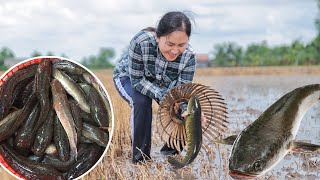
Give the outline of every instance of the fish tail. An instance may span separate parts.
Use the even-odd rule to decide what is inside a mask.
[[[168,162],[173,166],[176,168],[181,168],[187,165],[187,162],[181,161],[178,160],[172,157],[168,157]]]

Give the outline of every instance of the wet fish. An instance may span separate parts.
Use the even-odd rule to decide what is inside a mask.
[[[99,125],[95,120],[94,121],[90,113],[84,112],[86,111],[81,110],[80,112],[80,116],[81,116],[83,121],[87,122],[96,126],[100,126]]]
[[[320,98],[320,84],[313,84],[294,89],[294,90],[286,94],[274,103],[265,111],[251,124],[247,127],[235,138],[235,136],[229,137],[229,141],[224,141],[228,144],[232,144],[232,139],[235,139],[229,161],[229,175],[233,178],[255,178],[264,174],[271,169],[290,151],[307,151],[311,152],[320,150],[320,146],[311,144],[294,141],[296,135],[302,119],[307,110]]]
[[[27,85],[31,83],[34,79],[34,77],[30,77],[26,79],[25,79],[18,83],[14,90],[13,95],[12,101],[11,105],[15,107],[20,109],[22,108],[24,104],[23,103],[23,98],[25,98],[23,94]]]
[[[69,102],[71,110],[72,115],[75,123],[76,133],[77,131],[78,144],[80,141],[81,134],[82,132],[83,122],[80,112],[81,110],[77,104],[76,101],[72,100],[69,101]]]
[[[25,79],[27,79],[35,75],[37,68],[37,66],[36,65],[32,65],[20,70],[19,70],[14,73],[9,77],[6,80],[2,85],[0,91],[0,120],[1,120],[9,113],[10,105],[12,101],[13,95],[14,90],[18,83],[19,83]]]
[[[69,142],[71,150],[71,151],[76,158],[77,156],[77,146],[76,148],[77,142],[77,135],[75,127],[75,124],[72,116],[68,99],[64,88],[60,82],[56,79],[53,79],[51,83],[53,100],[53,108],[54,108],[59,119],[68,137]]]
[[[21,175],[23,175],[25,179],[36,179],[57,180],[61,180],[65,179],[63,175],[59,172],[53,168],[49,166],[42,163],[38,163],[28,159],[28,158],[24,157],[20,155],[12,149],[9,145],[5,143],[1,143],[0,146],[0,151],[2,155],[10,165],[12,169],[13,169]]]
[[[28,100],[28,98],[34,93],[33,89],[34,91],[34,80],[32,81],[27,85],[26,86],[23,92],[22,93],[21,97],[19,97],[19,99],[21,98],[22,100],[22,105],[24,106]]]
[[[27,102],[22,109],[21,114],[20,112],[14,123],[10,128],[3,129],[3,130],[0,134],[0,142],[8,138],[13,134],[16,132],[16,131],[21,125],[29,116],[32,111],[32,110],[37,102],[37,98],[36,98],[35,94],[32,94],[29,98]]]
[[[62,172],[67,172],[76,161],[74,157],[70,157],[70,159],[66,161],[61,161],[57,156],[48,154],[49,155],[45,155],[42,161],[42,163],[48,164],[49,165],[53,167]],[[88,144],[79,144],[78,156],[80,156],[85,152],[86,152],[89,146]]]
[[[188,102],[186,121],[185,122],[187,138],[187,151],[186,155],[182,161],[177,160],[172,157],[168,157],[168,162],[172,165],[177,168],[181,168],[191,163],[196,157],[200,150],[202,143],[202,137],[201,116],[201,108],[200,103],[197,97],[193,95]]]
[[[101,99],[103,100],[105,107],[107,111],[107,116],[110,122],[112,118],[112,115],[111,106],[109,101],[105,92],[99,84],[94,76],[93,76],[89,73],[87,72],[83,74],[83,78],[97,90],[99,94]]]
[[[80,137],[80,142],[78,143],[89,143],[90,144],[91,143],[95,143],[93,141],[86,137],[82,135]]]
[[[34,135],[38,129],[45,120],[50,109],[49,91],[50,87],[51,75],[52,67],[51,60],[49,59],[42,59],[38,66],[36,75],[35,76],[34,87],[34,91],[40,103],[41,109],[40,116],[39,114],[39,119],[33,129],[34,133],[33,131]]]
[[[100,128],[106,129],[109,127],[109,123],[108,114],[107,110],[101,97],[96,89],[90,85],[86,84],[81,84],[81,87],[84,91],[87,97],[90,108],[91,116],[95,122],[99,125]]]
[[[66,72],[77,75],[83,75],[81,74],[86,73],[86,70],[81,67],[80,66],[75,64],[71,62],[66,60],[57,59],[53,61],[53,67]]]
[[[75,164],[73,164],[73,165],[67,173],[66,175],[67,179],[74,179],[78,177],[90,169],[99,159],[103,152],[104,148],[95,144],[93,144],[89,146],[88,147],[84,153],[80,156],[79,157]]]
[[[11,128],[14,124],[18,117],[22,111],[22,109],[18,109],[20,110],[16,110],[12,112],[8,115],[2,120],[0,122],[0,135],[3,132],[7,131],[8,129],[12,129]]]
[[[42,156],[47,148],[51,142],[53,135],[53,125],[55,114],[53,108],[50,108],[49,114],[47,115],[45,123],[43,123],[36,133],[35,139],[32,148],[32,150],[36,156]]]
[[[62,85],[68,93],[69,94],[77,101],[81,109],[85,111],[86,112],[90,113],[90,106],[89,106],[83,91],[81,89],[78,84],[75,83],[69,76],[55,68],[53,68],[53,72],[52,73],[53,77],[57,79]]]
[[[66,133],[58,118],[59,117],[55,117],[54,124],[54,136],[53,138],[54,144],[56,148],[59,159],[63,161],[67,161],[70,157],[70,147],[67,134]]]
[[[98,145],[106,147],[108,143],[109,139],[109,133],[104,131],[103,130],[88,123],[84,122],[83,124],[82,135],[87,138],[94,142],[96,142]]]
[[[35,135],[33,132],[34,127],[38,120],[40,112],[39,103],[36,103],[32,110],[30,114],[18,130],[14,140],[14,146],[16,150],[18,150],[19,153],[24,155],[26,156],[29,152],[32,145],[34,141]]]

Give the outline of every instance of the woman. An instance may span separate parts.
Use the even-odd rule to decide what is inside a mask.
[[[132,142],[132,162],[134,163],[142,161],[146,159],[150,159],[151,139],[152,109],[152,99],[159,103],[167,92],[174,87],[185,83],[192,82],[196,67],[195,54],[192,48],[188,44],[191,32],[191,23],[188,17],[183,12],[168,12],[159,21],[157,28],[147,28],[141,31],[131,40],[128,52],[123,55],[116,65],[113,75],[115,85],[120,95],[128,102],[132,109],[130,118]],[[164,154],[173,154],[178,151],[170,148],[165,144],[161,151]],[[184,109],[186,105],[180,107]],[[180,110],[181,113],[185,110]]]

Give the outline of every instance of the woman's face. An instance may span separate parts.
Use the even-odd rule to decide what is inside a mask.
[[[159,48],[163,56],[169,61],[174,61],[180,54],[184,52],[188,44],[188,42],[189,38],[185,32],[181,31],[175,31],[165,36],[161,36],[160,38],[157,38],[157,43],[158,41]]]

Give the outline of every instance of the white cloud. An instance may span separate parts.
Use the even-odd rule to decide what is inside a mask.
[[[317,12],[316,1],[310,0],[302,1],[298,0],[292,1],[285,0],[281,1],[269,0],[256,1],[224,0],[180,0],[176,1],[166,0],[161,1],[153,0],[138,0],[134,1],[128,0],[94,0],[85,2],[73,0],[66,1],[60,0],[53,1],[37,0],[22,1],[16,0],[6,1],[0,0],[0,30],[1,36],[0,47],[7,46],[13,50],[17,56],[27,57],[34,49],[44,53],[51,51],[58,54],[64,53],[74,60],[79,60],[83,57],[97,53],[100,47],[114,47],[118,56],[128,44],[130,40],[139,30],[148,26],[155,26],[160,17],[166,12],[173,10],[190,10],[194,12],[193,16],[196,22],[196,26],[190,43],[198,53],[206,53],[210,51],[214,44],[223,42],[232,41],[242,45],[267,40],[269,44],[274,45],[288,43],[296,39],[300,39],[307,43],[317,34],[313,25]]]

